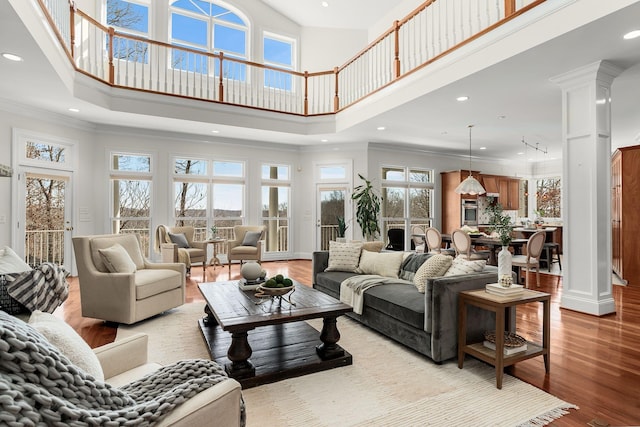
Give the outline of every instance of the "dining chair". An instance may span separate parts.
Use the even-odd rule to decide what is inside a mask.
[[[425,237],[425,230],[421,226],[415,225],[411,229],[411,236],[413,243],[414,248],[417,253],[423,253],[428,251],[426,242]]]
[[[486,260],[489,256],[489,252],[487,251],[478,252],[473,249],[471,239],[469,235],[464,231],[460,229],[457,229],[452,232],[451,236],[452,244],[455,250],[456,255],[469,260]]]
[[[544,247],[546,235],[546,231],[538,231],[529,237],[526,247],[526,255],[516,255],[512,257],[512,266],[518,267],[518,272],[517,277],[520,282],[521,272],[523,267],[526,268],[525,283],[525,287],[529,289],[529,273],[531,269],[535,268],[536,274],[536,283],[537,287],[540,287],[539,271],[539,266],[540,256]]]
[[[388,245],[384,248],[388,250],[399,251],[404,251],[405,240],[405,233],[404,229],[394,228],[388,230],[387,234],[388,240]]]

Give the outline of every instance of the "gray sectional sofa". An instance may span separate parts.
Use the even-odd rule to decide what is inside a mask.
[[[460,291],[484,288],[486,284],[498,282],[497,267],[486,266],[483,272],[428,279],[425,293],[420,293],[411,282],[399,279],[397,283],[375,286],[365,291],[362,315],[351,313],[347,315],[375,330],[429,357],[437,363],[457,357],[457,296]],[[343,280],[356,274],[352,272],[333,271],[325,272],[329,257],[329,251],[313,252],[313,287],[335,298],[340,299],[340,285]],[[490,312],[470,306],[468,314],[468,339],[480,340],[486,330],[495,330],[494,315]],[[403,266],[411,264],[404,261]],[[428,255],[419,255],[426,259]]]

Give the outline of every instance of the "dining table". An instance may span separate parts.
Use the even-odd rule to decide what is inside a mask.
[[[475,247],[485,247],[489,249],[489,257],[486,264],[497,266],[497,250],[503,246],[500,239],[488,236],[483,233],[478,234],[470,234],[471,244]],[[522,247],[527,244],[527,239],[512,239],[509,246],[514,248],[514,254],[518,254],[522,253]],[[448,248],[451,243],[451,234],[442,234],[442,242],[447,244]]]

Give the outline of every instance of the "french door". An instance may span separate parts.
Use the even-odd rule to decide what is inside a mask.
[[[329,241],[334,240],[338,237],[338,218],[340,217],[347,220],[347,232],[350,236],[348,208],[349,204],[347,203],[348,191],[347,186],[335,185],[320,185],[317,190],[316,237],[316,250],[329,250]]]

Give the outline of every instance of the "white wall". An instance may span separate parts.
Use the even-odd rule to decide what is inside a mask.
[[[342,66],[348,60],[354,56],[368,44],[366,31],[362,30],[332,29],[303,27],[301,31],[301,43],[304,48],[301,60],[301,71],[317,72],[321,71],[330,70],[337,66]]]
[[[611,125],[612,139],[611,147],[613,151],[620,147],[635,145],[640,144],[640,110],[638,107],[638,101],[640,98],[640,64],[636,64],[623,72],[615,79],[612,85],[612,102],[611,107],[612,121]]]

